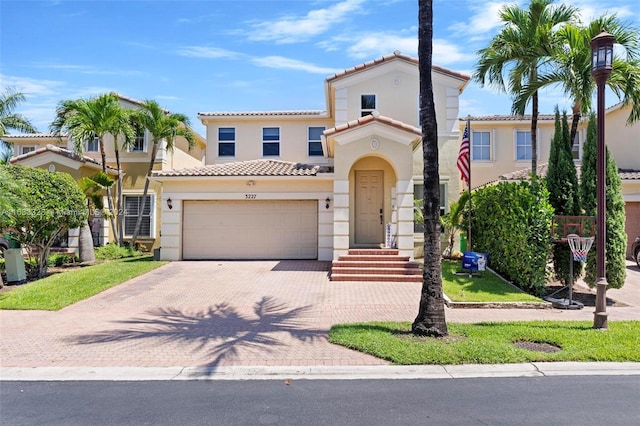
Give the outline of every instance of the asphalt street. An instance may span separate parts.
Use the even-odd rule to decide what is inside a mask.
[[[268,425],[413,425],[419,424],[494,425],[636,425],[640,416],[640,376],[562,376],[561,377],[406,380],[295,380],[248,381],[62,382],[3,382],[0,391],[0,422],[4,425]]]

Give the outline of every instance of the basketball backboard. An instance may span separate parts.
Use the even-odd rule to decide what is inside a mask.
[[[573,234],[582,237],[594,237],[596,232],[596,218],[593,216],[569,216],[557,215],[552,218],[551,233],[551,238],[553,242],[567,242],[567,236]]]

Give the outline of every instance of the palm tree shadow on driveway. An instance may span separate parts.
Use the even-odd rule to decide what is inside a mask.
[[[68,338],[71,343],[85,345],[129,341],[153,341],[157,344],[178,342],[195,352],[207,349],[209,361],[203,366],[214,367],[226,358],[237,356],[243,350],[254,352],[273,352],[273,348],[287,346],[273,334],[285,332],[299,341],[312,342],[320,339],[326,340],[327,330],[311,329],[300,317],[310,309],[310,305],[289,309],[285,304],[277,302],[274,297],[264,297],[254,304],[253,310],[257,318],[243,316],[236,309],[225,304],[216,305],[197,313],[188,313],[175,308],[159,308],[145,312],[151,317],[117,321],[124,328]]]

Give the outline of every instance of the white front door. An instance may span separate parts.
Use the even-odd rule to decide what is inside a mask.
[[[356,186],[355,191],[355,244],[360,245],[378,245],[384,242],[383,205],[383,170],[363,170],[361,171],[355,171]]]

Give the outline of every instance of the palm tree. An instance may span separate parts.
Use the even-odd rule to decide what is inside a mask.
[[[572,122],[570,134],[572,144],[575,139],[579,122],[582,116],[588,114],[592,109],[592,98],[597,86],[591,75],[591,40],[604,29],[616,37],[616,43],[626,51],[626,58],[615,55],[612,73],[606,83],[625,105],[631,103],[632,107],[628,122],[632,123],[640,118],[640,36],[638,30],[622,23],[614,16],[604,16],[596,19],[586,26],[568,25],[560,29],[557,34],[561,42],[557,46],[552,59],[557,65],[549,71],[538,76],[538,79],[522,87],[515,100],[518,109],[522,109],[531,95],[542,88],[556,85],[560,85],[572,101]]]
[[[37,131],[34,126],[30,123],[28,119],[21,115],[14,112],[15,109],[22,103],[26,101],[25,95],[12,87],[7,87],[0,95],[0,138],[5,135],[9,134],[8,130],[11,129],[26,133],[34,133]],[[0,139],[0,141],[4,147],[8,150],[12,149],[12,144]]]
[[[451,257],[453,254],[453,248],[456,234],[462,227],[462,220],[464,217],[464,212],[469,200],[470,195],[469,192],[463,192],[460,196],[458,200],[450,204],[448,213],[440,217],[441,223],[445,231],[449,244],[444,253],[444,257]]]
[[[99,172],[92,176],[83,178],[78,181],[78,185],[85,195],[89,209],[89,220],[91,216],[91,210],[100,211],[104,210],[103,198],[104,192],[114,184],[114,180],[103,172]],[[87,262],[95,260],[94,245],[91,231],[88,220],[80,230],[79,247],[79,256],[81,262]]]
[[[482,86],[487,84],[501,91],[514,95],[518,94],[524,85],[537,80],[539,71],[547,65],[553,55],[558,38],[556,34],[558,27],[563,24],[573,22],[576,18],[578,10],[574,7],[565,5],[551,6],[552,0],[531,0],[528,11],[521,9],[515,5],[504,6],[500,13],[500,19],[504,24],[502,29],[491,41],[489,46],[479,51],[480,58],[472,77]],[[532,109],[531,118],[531,150],[532,172],[535,176],[537,169],[537,144],[538,92],[534,91],[524,104],[513,102],[512,112],[523,116],[527,102],[531,100]],[[504,73],[508,74],[506,82]]]
[[[120,105],[118,96],[111,93],[89,99],[67,100],[60,103],[56,111],[56,117],[50,127],[51,131],[59,136],[63,131],[68,133],[75,146],[76,152],[82,153],[84,149],[83,143],[96,137],[98,138],[103,172],[107,173],[106,155],[104,144],[104,137],[107,133],[114,137],[114,147],[117,147],[119,135],[123,135],[127,144],[134,138],[133,131],[129,123],[129,115]],[[114,232],[118,230],[114,216],[119,216],[120,211],[114,212],[110,189],[106,188],[111,226]],[[118,190],[120,194],[122,190],[122,174],[120,168],[118,155],[117,161],[118,175]]]
[[[150,100],[145,100],[139,110],[135,111],[132,117],[133,121],[143,128],[147,129],[152,138],[152,149],[141,202],[138,216],[133,234],[130,243],[130,247],[134,247],[139,234],[142,223],[143,213],[146,206],[149,184],[160,143],[164,139],[168,152],[173,150],[176,137],[181,136],[187,140],[190,149],[195,145],[195,136],[189,128],[190,121],[186,115],[175,113],[170,113],[161,107],[156,101]]]
[[[415,335],[441,337],[448,335],[444,309],[444,303],[441,272],[440,249],[439,199],[440,195],[439,184],[438,139],[433,90],[432,73],[433,5],[433,0],[419,0],[419,26],[418,30],[419,42],[418,50],[420,85],[420,115],[422,127],[424,190],[423,199],[425,200],[423,209],[424,225],[424,262],[423,281],[418,314],[412,325],[412,331]]]

